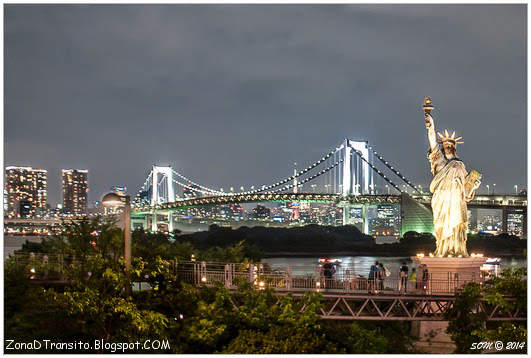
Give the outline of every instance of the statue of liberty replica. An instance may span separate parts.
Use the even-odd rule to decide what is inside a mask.
[[[431,202],[436,242],[436,250],[434,254],[437,257],[468,257],[466,245],[468,223],[467,202],[473,199],[476,190],[480,185],[481,174],[475,171],[467,173],[464,162],[457,156],[457,144],[462,144],[461,137],[456,137],[455,131],[450,135],[446,129],[443,134],[438,133],[440,145],[438,142],[431,113],[433,106],[430,98],[426,97],[424,101],[425,121],[429,143],[428,158],[431,165],[431,172],[434,177],[430,185],[430,191],[433,195]]]

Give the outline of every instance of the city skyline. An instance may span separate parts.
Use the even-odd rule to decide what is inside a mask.
[[[454,129],[466,142],[457,148],[468,169],[483,172],[483,191],[486,185],[496,183],[496,192],[513,193],[513,185],[526,185],[526,5],[366,5],[244,6],[240,5],[96,6],[7,5],[5,13],[5,165],[41,167],[48,170],[48,203],[60,202],[60,169],[71,167],[91,170],[89,202],[97,200],[114,185],[125,185],[133,195],[153,164],[169,164],[204,185],[239,188],[290,176],[294,160],[302,167],[340,143],[344,137],[368,140],[416,184],[426,185],[431,180],[426,155],[427,141],[420,104],[425,95],[432,96],[435,106],[434,114],[437,130]]]

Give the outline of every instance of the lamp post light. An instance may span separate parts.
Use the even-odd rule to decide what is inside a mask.
[[[494,182],[493,184],[493,189],[492,193],[494,196],[495,192],[495,188],[496,184]]]
[[[108,207],[123,207],[124,225],[123,231],[124,233],[124,255],[126,275],[129,277],[129,273],[131,268],[131,221],[130,215],[131,215],[130,195],[124,195],[122,196],[115,193],[109,193],[104,195],[101,202],[103,206]],[[126,286],[127,293],[130,293],[130,286]]]
[[[515,185],[514,184],[515,191],[515,195],[518,195],[517,191],[517,187],[519,186]]]

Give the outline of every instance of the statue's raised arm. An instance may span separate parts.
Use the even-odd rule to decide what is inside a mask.
[[[428,132],[428,137],[430,145],[430,148],[432,151],[436,149],[437,143],[436,134],[434,126],[434,122],[432,117],[430,113],[433,108],[432,102],[430,97],[426,97],[424,100],[423,108],[425,113],[425,122],[426,128]]]
[[[434,127],[434,122],[432,116],[426,112],[425,116],[426,126],[430,147],[432,151],[435,150],[435,149],[438,144],[437,145],[436,133]]]

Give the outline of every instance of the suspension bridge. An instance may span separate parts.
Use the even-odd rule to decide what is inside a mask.
[[[167,225],[167,231],[173,231],[175,220],[180,214],[189,209],[215,206],[262,202],[267,203],[297,203],[291,207],[291,220],[299,220],[301,203],[320,203],[333,204],[342,211],[341,223],[345,225],[359,223],[360,228],[365,234],[369,234],[368,208],[375,205],[399,208],[400,224],[400,234],[410,231],[425,232],[433,232],[432,215],[430,209],[430,194],[423,191],[421,186],[414,184],[367,141],[359,141],[344,139],[340,144],[300,171],[295,168],[293,174],[271,183],[250,185],[247,189],[235,186],[226,191],[222,188],[205,186],[168,166],[153,165],[132,201],[132,224],[157,232],[160,224]],[[526,215],[527,198],[500,196],[491,197],[477,196],[468,207],[483,207],[504,208],[505,229],[508,215],[514,211]]]

